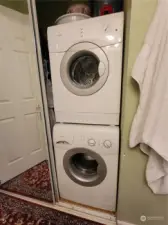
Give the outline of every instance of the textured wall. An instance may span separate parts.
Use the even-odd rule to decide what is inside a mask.
[[[138,86],[131,78],[131,72],[136,58],[143,44],[144,38],[154,14],[157,4],[157,0],[125,0],[126,22],[126,35],[125,58],[124,71],[123,92],[122,117],[121,150],[120,169],[118,215],[118,220],[127,221],[134,224],[159,225],[168,225],[168,218],[165,217],[168,215],[168,200],[167,196],[154,195],[148,187],[145,180],[145,171],[147,160],[147,156],[140,151],[138,147],[134,149],[129,149],[128,144],[129,134],[132,121],[137,108],[139,96]],[[140,222],[140,215],[151,216],[163,216],[166,218],[162,221],[152,220],[144,223]]]

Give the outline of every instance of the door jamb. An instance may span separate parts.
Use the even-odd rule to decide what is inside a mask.
[[[39,74],[39,78],[41,90],[42,99],[44,115],[44,123],[45,131],[48,147],[48,152],[47,150],[49,160],[49,164],[50,174],[51,184],[53,196],[53,202],[54,204],[59,201],[59,197],[58,184],[55,165],[54,149],[53,144],[51,131],[49,118],[48,107],[47,99],[46,94],[46,90],[44,78],[44,73],[42,60],[42,56],[40,43],[39,30],[37,17],[36,4],[35,0],[27,0],[28,8],[30,15],[33,29],[36,47],[36,55],[38,66]]]

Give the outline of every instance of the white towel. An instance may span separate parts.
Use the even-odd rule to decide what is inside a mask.
[[[140,93],[140,99],[138,108],[135,116],[133,122],[130,135],[130,147],[134,147],[139,144],[142,151],[149,155],[146,171],[146,175],[147,183],[154,193],[159,194],[168,194],[168,0],[159,0],[155,15],[145,39],[144,45],[137,59],[133,69],[132,77],[136,80],[139,85]]]

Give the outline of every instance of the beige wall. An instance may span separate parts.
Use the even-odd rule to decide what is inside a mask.
[[[27,14],[28,13],[28,9],[26,0],[0,0],[0,5],[3,5],[4,6],[20,12],[23,13]]]
[[[121,147],[119,190],[118,215],[118,220],[127,221],[134,224],[159,225],[168,225],[168,219],[167,217],[168,213],[168,197],[164,196],[154,195],[148,187],[145,180],[145,169],[147,161],[147,158],[144,154],[140,152],[139,148],[131,149],[128,146],[129,133],[132,120],[136,110],[139,96],[138,87],[131,78],[131,72],[136,58],[143,44],[143,41],[156,8],[157,4],[157,0],[131,0],[125,0],[125,7],[127,20],[126,25],[126,35],[125,58],[124,72],[123,95],[122,120]],[[140,222],[140,215],[153,216],[165,216],[165,221],[148,221],[144,223]]]

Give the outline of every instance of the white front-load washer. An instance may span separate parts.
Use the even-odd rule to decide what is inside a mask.
[[[55,124],[53,131],[53,137],[56,162],[56,167],[58,183],[60,198],[84,205],[115,212],[116,208],[117,176],[118,172],[119,144],[119,127],[85,125],[75,124]]]
[[[54,104],[57,122],[74,123],[119,125],[120,104],[121,88],[122,66],[123,27],[123,12],[92,18],[71,23],[53,26],[48,28],[48,40],[50,59],[52,83],[53,83],[53,90]]]

